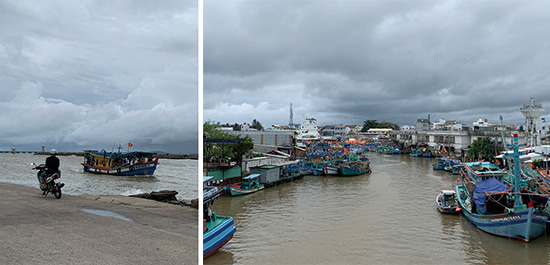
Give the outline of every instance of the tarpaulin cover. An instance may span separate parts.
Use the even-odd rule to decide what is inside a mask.
[[[476,187],[474,191],[473,198],[480,212],[486,213],[486,196],[498,193],[510,191],[512,189],[501,182],[494,178],[483,180],[476,183]]]

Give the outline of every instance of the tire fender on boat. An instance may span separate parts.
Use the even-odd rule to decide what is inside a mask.
[[[121,169],[119,167],[117,170],[117,173],[121,173]]]

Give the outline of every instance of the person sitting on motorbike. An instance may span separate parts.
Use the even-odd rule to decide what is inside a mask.
[[[46,177],[52,174],[57,173],[61,173],[59,169],[60,163],[59,159],[56,156],[57,152],[54,148],[50,151],[50,155],[47,159],[45,163],[47,170],[40,175],[39,180],[41,187],[42,190],[45,190],[47,188]]]

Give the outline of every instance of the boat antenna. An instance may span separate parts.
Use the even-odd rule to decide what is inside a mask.
[[[514,191],[515,203],[515,207],[519,208],[521,205],[520,198],[521,200],[520,193],[519,183],[520,181],[520,164],[519,153],[518,148],[524,144],[519,144],[518,139],[518,134],[514,132],[513,139],[513,144],[508,146],[513,147],[514,153],[513,155],[514,159]]]
[[[503,118],[501,114],[499,117],[500,118],[501,126],[502,130],[501,128],[503,138],[503,142],[505,154],[503,155],[505,156],[509,167],[511,166],[511,162],[509,157],[508,154],[507,156],[508,152],[506,141],[505,134],[505,129],[503,123]]]

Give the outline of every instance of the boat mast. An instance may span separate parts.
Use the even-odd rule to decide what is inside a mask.
[[[500,115],[501,129],[503,138],[504,152],[504,157],[506,157],[506,161],[508,164],[508,168],[511,165],[510,160],[507,154],[507,147],[505,135],[505,129],[503,123],[503,119],[502,115]]]
[[[515,207],[520,209],[521,205],[520,198],[521,200],[520,193],[519,185],[520,179],[520,163],[518,147],[520,146],[518,142],[518,134],[514,132],[513,137],[513,145],[510,146],[512,146],[514,151],[513,155],[514,161],[514,187]]]

